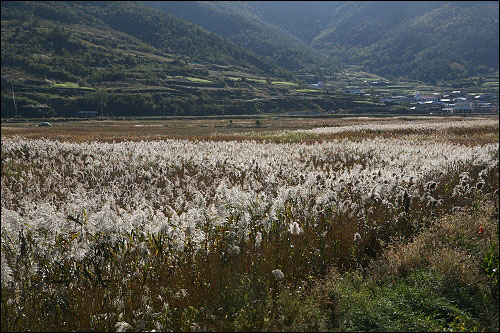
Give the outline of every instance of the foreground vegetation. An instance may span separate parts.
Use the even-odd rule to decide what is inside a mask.
[[[341,275],[334,270],[315,287],[312,293],[304,297],[308,306],[297,308],[306,314],[309,306],[314,305],[321,309],[313,315],[313,322],[317,323],[319,329],[342,331],[498,331],[498,201],[495,205],[477,203],[464,211],[456,212],[439,219],[408,243],[396,242],[386,249],[379,259],[375,260],[368,268]],[[290,328],[300,330],[305,327],[310,319],[299,316],[299,320],[291,321]]]
[[[112,143],[4,137],[2,141],[2,261],[1,330],[236,330],[498,330],[498,119],[461,122],[373,124],[356,124],[283,133],[267,134],[267,140],[254,141],[251,134],[228,135],[214,140],[175,139]],[[471,138],[467,145],[453,142],[454,134]]]

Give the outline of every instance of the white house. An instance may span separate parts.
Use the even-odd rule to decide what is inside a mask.
[[[320,81],[317,82],[319,83],[313,84],[309,84],[309,87],[312,88],[324,88],[324,82]]]
[[[421,96],[423,101],[426,102],[430,101],[434,102],[439,101],[439,96],[435,95],[423,95]]]
[[[422,102],[432,101],[434,102],[439,101],[439,96],[435,95],[421,95],[421,94],[417,92],[414,96],[414,100],[417,101],[424,101]]]

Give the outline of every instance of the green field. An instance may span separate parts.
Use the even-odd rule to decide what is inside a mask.
[[[299,84],[291,82],[285,81],[273,81],[272,84],[275,85],[280,85],[293,86],[297,86],[298,88]]]
[[[316,93],[320,93],[323,91],[316,89],[297,89],[294,91],[301,92],[305,92]]]
[[[262,83],[266,83],[266,80],[262,79],[246,78],[247,81]]]
[[[497,81],[491,81],[483,83],[484,86],[491,87],[497,87],[498,89],[499,85],[499,82]]]
[[[52,86],[54,88],[60,88],[75,89],[94,90],[96,90],[95,89],[91,87],[81,86],[77,83],[71,82],[66,82],[64,83],[53,83]]]
[[[188,80],[192,82],[203,83],[208,83],[213,84],[214,82],[209,80],[192,77],[180,76],[173,76],[177,78],[182,78]]]

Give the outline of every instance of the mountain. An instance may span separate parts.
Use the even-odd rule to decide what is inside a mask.
[[[271,112],[347,110],[359,109],[366,102],[340,93],[345,87],[369,84],[368,81],[395,81],[394,87],[408,87],[408,81],[418,80],[442,86],[476,86],[493,72],[499,73],[498,2],[336,2],[308,1],[166,2],[36,1],[1,1],[1,68],[2,73],[1,106],[2,117],[14,116],[18,107],[20,116],[75,116],[79,110],[99,110],[101,114],[112,116],[241,114]],[[328,89],[317,89],[319,85],[305,85],[322,81]],[[373,99],[371,106],[379,111],[379,105]]]
[[[499,46],[499,2],[484,1],[454,2],[430,1],[292,1],[155,1],[146,4],[185,19],[238,43],[244,47],[270,59],[274,59],[281,65],[292,70],[306,69],[310,72],[319,68],[340,68],[345,65],[362,65],[364,70],[391,78],[416,79],[431,83],[456,79],[498,70]]]
[[[499,46],[499,2],[406,2],[388,1],[386,2],[347,2],[337,8],[332,15],[331,24],[312,41],[311,45],[318,49],[340,57],[343,61],[364,66],[366,70],[388,76],[409,78],[434,83],[440,80],[450,80],[490,71],[498,70]]]
[[[193,61],[207,61],[222,65],[235,64],[253,71],[270,74],[281,70],[277,66],[229,42],[217,35],[209,32],[195,25],[179,19],[173,16],[156,11],[135,2],[75,2],[19,2],[2,2],[2,20],[22,20],[21,25],[30,24],[33,19],[50,21],[61,24],[63,28],[70,29],[76,25],[83,26],[95,26],[102,29],[126,34],[135,38],[148,47],[152,47],[165,54],[173,54],[182,55]]]
[[[146,1],[145,4],[199,25],[206,29],[224,37],[268,59],[273,60],[279,65],[293,71],[305,71],[310,73],[317,71],[322,67],[332,70],[338,70],[339,64],[334,58],[317,51],[308,44],[307,38],[303,38],[298,32],[304,29],[303,23],[307,24],[308,19],[302,11],[307,2],[271,2],[263,1],[259,2],[221,1]],[[288,26],[284,23],[288,20],[287,11],[294,14],[293,24]],[[331,8],[328,1],[324,7]],[[316,7],[323,2],[315,2]],[[269,11],[271,5],[275,11]],[[310,14],[316,16],[316,11]],[[285,27],[295,27],[290,30]],[[266,13],[273,13],[270,17]]]
[[[344,3],[341,1],[290,1],[285,4],[281,1],[252,1],[247,4],[250,11],[264,22],[278,26],[281,29],[297,37],[310,46],[313,39],[325,29],[331,22],[332,13]]]
[[[225,89],[228,73],[234,77],[255,77],[264,82],[271,77],[286,79],[294,75],[274,63],[194,24],[135,2],[41,2],[1,1],[2,42],[1,55],[2,77],[2,116],[14,113],[11,88],[15,88],[18,94],[17,103],[24,108],[24,114],[74,115],[77,110],[94,109],[106,109],[108,114],[136,115],[149,114],[162,114],[164,105],[170,106],[174,104],[181,114],[200,114],[221,112],[214,102],[221,101],[219,88],[225,90],[221,93],[229,98],[234,92],[237,96],[253,89]],[[274,90],[262,87],[254,91],[262,95]],[[190,105],[194,99],[201,104],[195,111]],[[229,80],[229,84],[245,86],[245,82],[233,82]]]

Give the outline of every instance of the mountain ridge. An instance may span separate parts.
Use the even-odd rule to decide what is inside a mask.
[[[363,66],[365,70],[393,78],[411,78],[433,83],[444,80],[450,80],[498,70],[498,2],[479,1],[459,2],[435,1],[413,2],[389,1],[290,2],[268,1],[196,1],[174,2],[159,1],[145,3],[197,24],[224,36],[265,57],[276,59],[285,67],[292,70],[308,69],[307,64],[313,63],[317,73],[322,73],[317,69],[323,67],[334,71],[347,65]],[[218,28],[211,25],[215,20]],[[276,36],[274,43],[268,41]]]
[[[108,114],[137,115],[143,114],[156,115],[164,114],[163,105],[187,114],[221,113],[221,95],[228,97],[242,95],[237,89],[223,89],[227,85],[246,85],[226,79],[226,72],[232,71],[243,77],[273,77],[285,79],[294,76],[290,72],[263,58],[215,34],[193,24],[134,2],[11,2],[3,1],[2,7],[2,116],[14,114],[11,86],[18,92],[17,103],[24,108],[24,114],[75,115],[75,110],[104,109]],[[196,102],[201,105],[195,109],[191,105]],[[37,107],[37,111],[29,109],[29,105]]]
[[[56,116],[73,117],[78,110],[99,110],[100,115],[139,116],[252,114],[270,112],[312,112],[319,113],[355,110],[367,112],[367,106],[377,112],[391,109],[377,102],[373,85],[387,85],[378,89],[382,93],[409,94],[408,90],[422,82],[436,86],[463,87],[492,88],[498,75],[498,22],[497,3],[456,3],[444,2],[403,6],[399,4],[371,2],[294,2],[286,6],[281,2],[209,2],[171,3],[194,16],[198,15],[220,29],[231,29],[230,36],[224,37],[197,24],[138,2],[72,2],[38,2],[4,1],[2,5],[2,92],[1,97],[2,117],[17,116],[16,101],[22,116]],[[366,96],[345,96],[352,89],[369,89]],[[379,22],[391,8],[395,10],[388,22]],[[456,47],[464,44],[471,46],[459,52]],[[365,34],[366,29],[373,30],[371,35]],[[346,34],[343,38],[336,38],[341,32]],[[373,7],[379,6],[379,13],[374,12]]]

